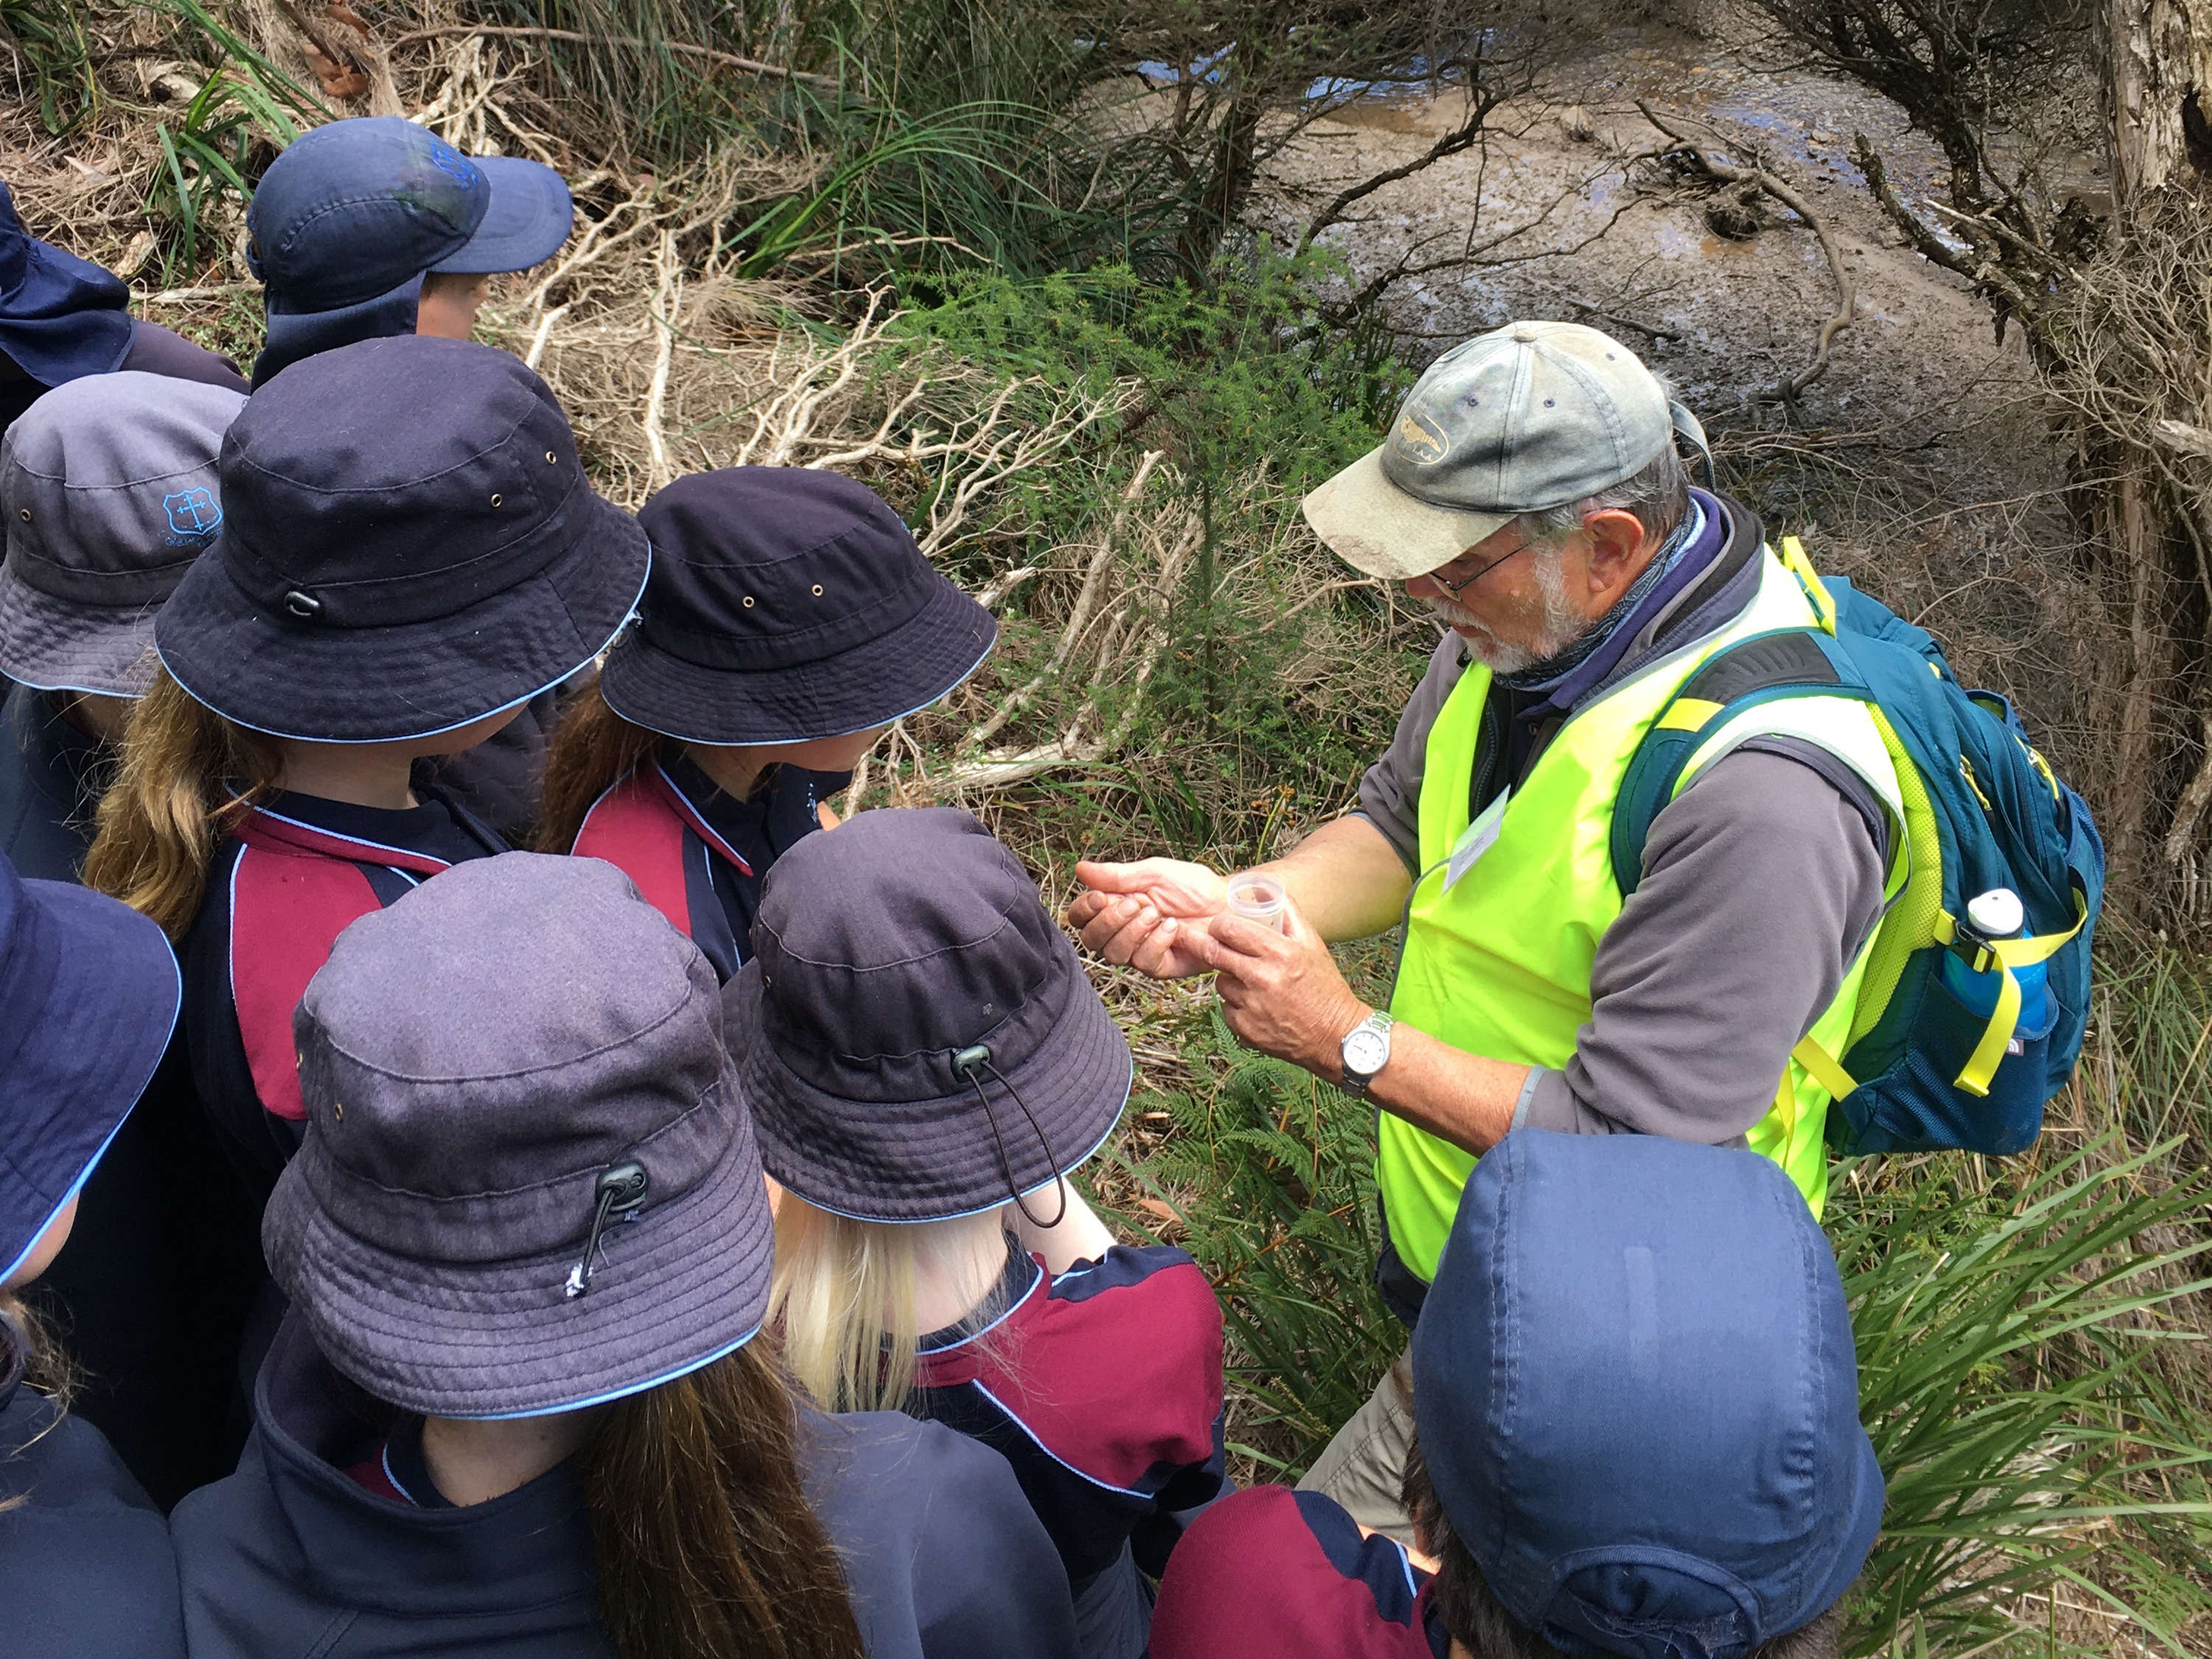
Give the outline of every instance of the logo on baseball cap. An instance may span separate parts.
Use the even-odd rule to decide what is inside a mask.
[[[1303,512],[1322,540],[1356,568],[1371,575],[1403,580],[1438,568],[1523,513],[1559,507],[1620,483],[1650,464],[1680,429],[1702,448],[1704,437],[1693,416],[1670,400],[1655,376],[1626,347],[1597,330],[1569,322],[1513,324],[1453,347],[1429,367],[1405,398],[1382,444],[1306,496]]]
[[[295,314],[339,310],[387,294],[427,272],[488,273],[526,270],[550,257],[567,240],[574,211],[567,185],[551,168],[520,157],[465,157],[427,129],[395,116],[335,121],[301,136],[271,164],[255,193],[248,215],[250,264],[264,283],[271,311]]]

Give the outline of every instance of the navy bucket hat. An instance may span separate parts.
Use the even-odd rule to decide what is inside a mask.
[[[46,1229],[82,1188],[151,1078],[167,1045],[181,997],[177,961],[158,926],[114,899],[72,884],[25,879],[0,855],[0,1282],[17,1272]]]
[[[1047,1187],[1094,1153],[1117,1125],[1132,1080],[1131,1050],[1017,859],[968,813],[941,807],[862,812],[829,834],[805,836],[770,868],[752,938],[757,955],[726,988],[731,1043],[759,1130],[765,1168],[784,1188],[817,1206],[863,1220],[922,1223],[980,1212]]]
[[[832,471],[747,466],[688,476],[656,492],[638,514],[654,546],[654,566],[635,626],[608,656],[601,686],[609,707],[626,720],[680,740],[711,744],[771,744],[825,738],[877,727],[938,702],[976,671],[996,641],[996,623],[988,611],[933,568],[896,512],[866,487]]]
[[[154,616],[195,560],[213,543],[222,520],[216,461],[223,435],[246,402],[244,394],[220,386],[131,370],[70,383],[44,396],[9,427],[0,447],[0,525],[5,530],[5,559],[0,565],[0,672],[36,689],[137,697],[151,684]]]
[[[33,380],[49,387],[117,368],[129,351],[134,326],[126,309],[129,290],[109,271],[30,235],[21,222],[7,185],[0,182],[0,349]]]
[[[611,864],[519,852],[456,866],[344,929],[294,1016],[307,1124],[301,1148],[274,1188],[263,1224],[270,1268],[333,1365],[380,1400],[422,1413],[466,1418],[526,1417],[579,1408],[670,1382],[739,1347],[757,1332],[767,1310],[774,1227],[749,1115],[723,1041],[718,981],[711,966]]]
[[[1484,1155],[1469,1182],[1413,1342],[1413,1408],[1422,1453],[1449,1522],[1503,1607],[1521,1624],[1565,1650],[1653,1659],[1735,1659],[1809,1622],[1838,1601],[1860,1571],[1880,1526],[1884,1480],[1860,1420],[1852,1328],[1831,1247],[1786,1175],[1758,1154],[1640,1136],[1583,1137],[1523,1128]]]
[[[223,521],[214,548],[189,571],[155,621],[155,639],[162,662],[185,690],[231,721],[275,735],[325,742],[369,742],[434,736],[520,703],[568,678],[605,649],[637,602],[650,557],[635,519],[594,494],[585,477],[568,421],[545,383],[512,355],[466,342],[410,336],[362,342],[306,360],[253,395],[224,440],[219,465]]]

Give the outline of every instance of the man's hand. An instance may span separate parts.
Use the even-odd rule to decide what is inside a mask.
[[[1079,894],[1067,908],[1066,921],[1085,945],[1114,963],[1128,965],[1158,979],[1183,978],[1206,971],[1209,965],[1195,951],[1213,919],[1226,911],[1226,879],[1196,863],[1157,858],[1121,864],[1081,861],[1074,873],[1091,890]]]
[[[1203,964],[1218,971],[1217,988],[1230,1030],[1247,1046],[1300,1065],[1331,1083],[1341,1079],[1341,1040],[1371,1012],[1347,986],[1323,941],[1293,904],[1285,904],[1283,933],[1236,915],[1218,916],[1190,945]]]

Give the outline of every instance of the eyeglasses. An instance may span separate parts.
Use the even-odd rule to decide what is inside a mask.
[[[1523,541],[1498,557],[1490,561],[1469,576],[1455,582],[1443,576],[1439,571],[1428,573],[1426,579],[1455,598],[1504,562],[1534,544],[1535,538],[1531,538]]]

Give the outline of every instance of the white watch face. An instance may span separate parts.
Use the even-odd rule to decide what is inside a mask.
[[[1363,1024],[1346,1036],[1342,1044],[1342,1057],[1346,1070],[1358,1076],[1371,1076],[1381,1070],[1387,1062],[1389,1051],[1389,1039],[1384,1032]]]

